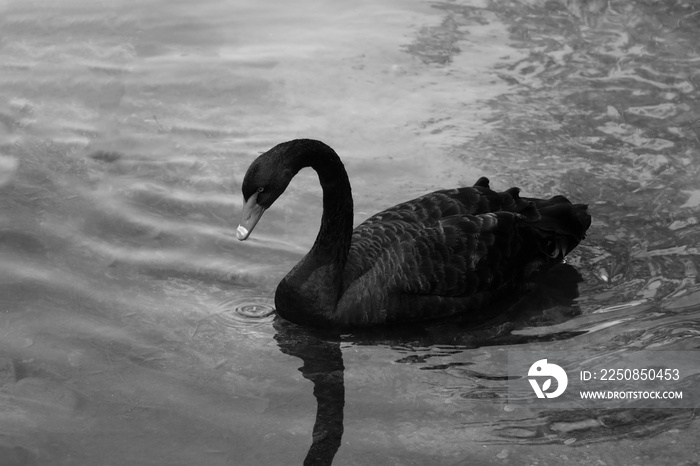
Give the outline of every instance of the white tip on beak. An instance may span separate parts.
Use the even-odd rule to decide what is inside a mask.
[[[248,229],[247,229],[241,225],[239,225],[236,230],[236,234],[238,239],[243,240],[247,238],[249,234],[249,233]]]

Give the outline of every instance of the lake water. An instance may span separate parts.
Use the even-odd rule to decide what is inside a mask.
[[[502,363],[509,350],[697,350],[700,346],[700,52],[700,5],[691,0],[467,0],[435,2],[413,0],[272,2],[247,0],[59,2],[5,0],[0,7],[0,465],[274,465],[315,464],[358,465],[691,465],[700,462],[700,429],[693,409],[553,410],[508,404]],[[240,183],[251,160],[274,144],[297,137],[321,138],[344,159],[353,186],[357,223],[377,211],[435,189],[471,184],[485,174],[497,190],[519,185],[528,196],[567,195],[573,202],[589,202],[594,221],[587,238],[567,260],[583,276],[575,301],[553,288],[523,304],[519,319],[470,331],[438,327],[382,334],[318,334],[268,316],[276,284],[310,247],[320,224],[320,187],[314,172],[301,173],[244,244],[234,238],[241,207]]]

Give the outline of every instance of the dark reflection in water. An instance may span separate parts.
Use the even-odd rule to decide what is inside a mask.
[[[275,339],[281,351],[286,354],[300,358],[304,363],[299,369],[304,377],[313,383],[313,394],[317,402],[317,410],[312,437],[312,443],[303,465],[330,465],[340,446],[344,429],[343,422],[343,412],[345,401],[344,368],[339,335],[331,333],[316,332],[287,322],[277,318],[274,324],[276,331]]]

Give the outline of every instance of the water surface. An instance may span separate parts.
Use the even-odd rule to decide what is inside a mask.
[[[700,344],[700,287],[697,276],[700,236],[699,73],[700,11],[693,1],[502,0],[339,2],[153,1],[76,2],[5,1],[0,14],[0,203],[0,458],[12,465],[154,464],[183,465],[373,464],[422,465],[696,464],[700,458],[695,410],[548,410],[507,404],[503,365],[509,349],[620,351],[624,349],[697,350]],[[528,196],[561,194],[590,205],[594,220],[587,239],[567,260],[582,276],[577,299],[557,282],[521,304],[517,318],[474,330],[439,326],[378,334],[321,335],[275,319],[269,313],[276,284],[310,247],[320,222],[320,188],[314,173],[301,173],[244,244],[233,237],[241,206],[240,182],[253,157],[276,143],[297,137],[315,137],[333,146],[345,161],[354,189],[357,223],[379,210],[434,189],[469,184],[486,174],[498,190],[519,185]]]

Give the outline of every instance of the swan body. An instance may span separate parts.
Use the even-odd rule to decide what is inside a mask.
[[[317,171],[323,191],[323,212],[320,230],[310,251],[279,284],[275,296],[275,307],[280,316],[295,323],[314,326],[363,326],[420,321],[458,315],[466,320],[478,322],[491,317],[488,303],[502,295],[520,291],[545,271],[557,264],[583,239],[591,221],[585,204],[572,204],[563,196],[541,199],[520,197],[518,187],[499,193],[490,189],[488,179],[481,177],[474,186],[436,191],[397,205],[370,217],[353,230],[353,206],[350,184],[344,166],[335,151],[321,141],[299,139],[280,144],[259,156],[249,167],[242,184],[244,207],[237,235],[240,240],[246,239],[264,212],[282,193],[299,170],[308,166]]]

